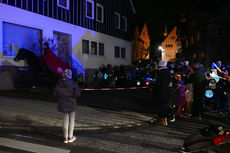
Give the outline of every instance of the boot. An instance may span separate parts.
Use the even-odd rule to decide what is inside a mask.
[[[167,119],[168,118],[162,118],[161,121],[163,126],[168,126]]]
[[[181,105],[179,105],[178,108],[178,114],[180,118],[183,118],[184,117],[183,113],[184,111],[184,107]]]

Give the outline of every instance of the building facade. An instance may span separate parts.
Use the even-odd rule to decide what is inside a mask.
[[[134,61],[145,60],[150,59],[150,38],[148,32],[147,24],[145,23],[142,29],[141,33],[139,33],[139,29],[138,26],[136,26],[133,39],[132,40],[132,60]]]
[[[171,32],[167,35],[165,35],[166,37],[164,41],[162,43],[160,48],[162,56],[161,54],[161,56],[162,60],[167,61],[171,61],[176,59],[176,55],[178,51],[178,47],[177,34],[177,27],[175,26]]]
[[[0,0],[0,60],[1,68],[20,67],[26,66],[25,61],[15,62],[13,60],[19,48],[25,48],[31,50],[38,56],[42,56],[42,44],[45,40],[49,42],[53,51],[59,58],[68,63],[80,73],[84,74],[86,69],[97,69],[102,64],[109,64],[114,65],[127,64],[131,64],[131,36],[133,31],[130,27],[135,10],[131,0],[50,0]]]
[[[206,2],[198,8],[200,9],[191,9],[188,14],[186,18],[187,18],[186,22],[178,22],[179,29],[177,33],[181,44],[181,53],[184,58],[193,62],[200,62],[205,65],[210,67],[212,62],[214,62],[218,60],[222,60],[226,64],[230,62],[229,58],[230,54],[229,50],[230,48],[229,37],[230,33],[229,29],[230,25],[230,2],[226,0],[221,1],[223,2],[216,1],[216,3],[211,3],[207,7]]]

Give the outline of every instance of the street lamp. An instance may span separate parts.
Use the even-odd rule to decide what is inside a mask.
[[[160,46],[157,48],[161,51],[163,51],[164,50],[162,46]]]

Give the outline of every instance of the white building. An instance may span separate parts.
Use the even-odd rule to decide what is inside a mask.
[[[0,60],[1,70],[13,70],[18,67],[26,66],[25,61],[15,62],[13,59],[17,53],[18,49],[23,48],[29,49],[39,56],[42,56],[42,39],[48,40],[49,39],[54,41],[51,43],[56,45],[57,49],[55,53],[59,58],[71,64],[73,68],[77,69],[78,73],[85,73],[85,70],[96,69],[102,64],[110,64],[114,65],[127,64],[131,64],[131,34],[133,30],[130,28],[130,24],[135,11],[131,0],[103,0],[68,0],[64,1],[60,0],[11,0],[13,1],[0,0]]]

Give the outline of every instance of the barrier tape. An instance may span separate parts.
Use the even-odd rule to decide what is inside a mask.
[[[82,91],[101,91],[104,90],[102,91],[107,90],[128,90],[141,89],[145,89],[149,87],[146,86],[144,87],[136,87],[122,88],[95,88],[91,89],[89,88],[79,89]]]

